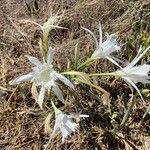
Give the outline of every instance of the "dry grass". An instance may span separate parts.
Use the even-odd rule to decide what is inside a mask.
[[[93,46],[93,42],[85,32],[81,30],[81,26],[91,29],[96,33],[98,33],[97,25],[100,20],[103,25],[103,31],[106,31],[110,33],[118,33],[120,38],[120,43],[125,43],[122,47],[124,51],[120,54],[120,58],[127,60],[131,54],[134,56],[141,40],[140,35],[144,32],[149,32],[150,27],[148,23],[148,14],[150,3],[145,0],[132,1],[120,0],[48,0],[37,0],[39,9],[34,15],[28,10],[25,1],[15,0],[0,0],[0,63],[1,61],[0,71],[0,149],[5,150],[34,150],[43,150],[43,145],[47,143],[49,136],[44,133],[44,122],[45,118],[51,108],[47,108],[46,111],[41,111],[32,98],[29,84],[23,84],[14,88],[8,84],[9,81],[22,74],[29,72],[31,67],[24,55],[28,54],[39,57],[38,41],[41,35],[40,30],[34,25],[26,23],[26,20],[33,20],[41,24],[47,19],[51,12],[55,13],[65,11],[65,15],[60,25],[69,28],[65,30],[60,29],[51,31],[50,42],[52,46],[56,47],[56,63],[62,65],[62,68],[66,69],[67,59],[73,59],[75,45],[78,41],[83,55],[89,55]],[[90,118],[81,121],[81,127],[65,144],[61,145],[61,136],[58,135],[48,148],[54,150],[54,149],[89,150],[107,149],[134,150],[138,149],[145,150],[150,149],[150,144],[146,141],[150,140],[150,129],[149,125],[150,121],[148,117],[145,120],[143,124],[140,128],[137,125],[140,120],[145,109],[145,105],[140,101],[136,104],[131,117],[126,125],[117,132],[117,138],[114,139],[110,132],[113,128],[112,123],[110,118],[114,112],[119,114],[115,119],[116,123],[120,123],[123,116],[123,100],[128,100],[128,96],[131,91],[120,81],[115,82],[115,85],[111,83],[115,80],[111,78],[107,78],[96,82],[109,92],[111,96],[108,102],[95,91],[83,86],[77,86],[74,94],[70,96],[64,95],[67,97],[65,106],[62,104],[58,103],[59,108],[68,112],[74,112],[82,110],[84,114],[89,114]],[[115,68],[111,65],[106,62],[100,62],[96,69],[100,71],[112,70]],[[129,36],[134,40],[134,44],[129,44]],[[146,104],[148,104],[148,100],[146,100]],[[131,49],[136,50],[131,52]]]

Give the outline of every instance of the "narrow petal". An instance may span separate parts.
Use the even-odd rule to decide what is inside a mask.
[[[90,116],[88,115],[80,114],[79,117],[81,117],[86,118]]]
[[[53,51],[51,47],[49,47],[49,50],[47,56],[47,62],[50,66],[51,65],[53,61],[53,57],[54,55]]]
[[[58,79],[59,77],[59,81],[60,80],[65,84],[70,87],[74,89],[74,85],[64,76],[56,72],[55,74],[57,77]]]
[[[143,75],[147,75],[148,77],[148,73],[150,70],[150,65],[144,64],[142,65],[141,65],[130,68],[130,73],[132,74]]]
[[[135,82],[140,82],[145,84],[146,83],[150,83],[150,76],[148,74],[150,70],[150,65],[144,64],[143,65],[135,66],[130,68],[126,68],[126,67],[122,70],[122,74],[124,71],[124,75],[122,76],[127,77],[129,77],[127,78]]]
[[[117,62],[122,63],[120,64],[124,64],[127,63],[111,55],[110,57]]]
[[[10,86],[11,85],[19,84],[23,82],[30,81],[32,78],[32,74],[30,72],[29,74],[21,76],[21,77],[16,78],[16,79],[9,82]]]
[[[100,21],[99,23],[99,45],[103,44],[102,43],[102,27]]]
[[[60,101],[64,101],[64,99],[61,91],[59,87],[55,84],[53,87],[53,90],[55,94]]]
[[[38,103],[41,109],[43,109],[43,103],[45,92],[45,88],[46,87],[42,86],[40,91],[37,103]]]
[[[150,45],[147,49],[146,47],[146,50],[142,51],[144,52],[140,54],[140,52],[138,52],[137,56],[133,59],[131,63],[124,68],[128,68],[126,69],[133,67],[142,57],[146,54],[149,49],[150,51]],[[140,49],[140,51],[141,51],[141,50]]]
[[[31,63],[37,66],[40,66],[41,64],[41,62],[35,57],[27,55],[25,55]]]
[[[98,49],[99,45],[96,37],[93,32],[92,33],[89,29],[82,27],[81,28],[90,33],[93,38],[94,38],[96,45],[96,49]]]
[[[111,56],[107,56],[106,58],[110,61],[121,69],[123,68],[116,62],[116,61],[111,58]]]
[[[50,25],[49,28],[55,28],[64,29],[68,29],[65,27],[63,27],[55,25]]]
[[[140,82],[144,84],[149,83],[150,83],[149,76],[141,75],[133,74],[129,76],[128,77],[128,78],[136,83],[136,82]]]
[[[140,91],[134,82],[125,77],[122,77],[126,80],[124,81],[128,81],[128,83],[129,83],[133,86],[140,96],[142,100],[144,100],[142,95]]]

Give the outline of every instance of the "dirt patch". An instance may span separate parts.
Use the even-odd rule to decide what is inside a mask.
[[[31,65],[27,60],[25,56],[27,54],[40,58],[38,43],[41,36],[41,32],[37,26],[27,22],[27,20],[35,21],[41,25],[47,20],[51,13],[64,12],[64,17],[59,25],[69,29],[60,29],[52,30],[49,37],[49,42],[55,49],[55,63],[61,66],[60,70],[66,70],[67,60],[73,61],[74,52],[74,48],[77,42],[80,47],[82,56],[89,55],[92,51],[94,44],[90,37],[81,27],[85,27],[93,31],[98,35],[98,30],[97,26],[100,20],[103,30],[112,33],[118,33],[120,42],[123,50],[118,56],[124,60],[128,60],[130,56],[135,57],[140,44],[146,38],[150,28],[149,21],[149,9],[150,3],[146,1],[106,0],[107,1],[95,0],[37,0],[37,4],[30,2],[31,0],[0,0],[0,56],[0,117],[0,149],[5,150],[10,150],[17,149],[21,150],[30,149],[40,150],[44,149],[42,146],[48,142],[49,136],[44,133],[44,121],[48,113],[51,108],[47,108],[46,111],[41,111],[33,99],[30,91],[31,85],[27,83],[17,86],[10,86],[9,81],[21,75],[31,71]],[[123,116],[123,101],[128,100],[130,92],[127,86],[120,81],[118,81],[113,85],[114,78],[105,78],[97,81],[97,83],[110,93],[111,97],[109,102],[104,102],[105,99],[96,91],[84,86],[76,86],[75,97],[69,96],[65,105],[58,103],[58,107],[66,112],[74,112],[82,110],[83,113],[90,115],[88,119],[81,121],[80,128],[71,138],[67,140],[65,144],[61,145],[61,137],[59,134],[50,144],[49,149],[65,149],[78,150],[119,149],[133,150],[137,149],[146,150],[150,149],[148,144],[150,132],[149,122],[150,122],[148,115],[139,129],[138,124],[149,102],[147,98],[144,105],[140,100],[134,108],[132,115],[126,125],[117,132],[117,136],[115,139],[110,132],[113,128],[113,124],[110,116],[117,112],[117,116],[114,121],[119,124]],[[106,61],[103,61],[98,64],[96,69],[103,72],[117,69]],[[93,66],[89,70],[93,70]],[[52,121],[52,126],[55,121]],[[109,108],[111,106],[111,113]],[[64,90],[66,94],[68,92]]]

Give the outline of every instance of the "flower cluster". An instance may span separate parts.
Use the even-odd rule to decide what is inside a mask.
[[[132,62],[127,65],[126,67],[122,68],[117,62],[117,61],[122,62],[122,61],[115,57],[111,56],[111,52],[112,53],[122,49],[121,48],[117,42],[115,36],[115,34],[107,35],[107,39],[103,42],[102,41],[102,31],[101,24],[99,24],[99,30],[100,38],[98,43],[98,41],[95,34],[88,29],[86,28],[82,28],[85,30],[90,33],[93,37],[95,41],[96,45],[96,48],[91,57],[89,60],[94,60],[104,58],[102,59],[106,58],[107,59],[120,68],[121,69],[116,71],[115,70],[114,75],[121,77],[129,86],[132,92],[132,97],[133,95],[133,88],[135,88],[138,93],[142,99],[144,99],[143,98],[140,91],[136,85],[135,83],[140,82],[146,84],[146,83],[150,83],[150,78],[148,74],[150,71],[150,65],[146,64],[135,66],[139,61],[150,49],[150,47],[146,48],[142,53],[142,49],[140,48],[137,55],[132,61]],[[87,61],[88,63],[88,60]]]
[[[149,75],[150,69],[150,65],[146,64],[138,65],[137,64],[142,57],[149,51],[150,47],[142,51],[141,47],[137,55],[126,67],[122,68],[119,64],[120,60],[111,55],[114,53],[121,50],[121,48],[117,41],[116,34],[107,35],[107,38],[104,42],[102,39],[102,28],[100,23],[99,25],[99,42],[97,39],[95,34],[88,29],[82,27],[83,29],[91,34],[95,41],[96,47],[95,45],[95,50],[89,59],[88,59],[77,67],[78,71],[74,70],[70,73],[73,73],[73,76],[79,75],[84,74],[84,68],[95,62],[96,60],[101,59],[106,59],[110,61],[114,64],[119,67],[119,70],[115,71],[111,73],[94,73],[98,76],[103,74],[106,75],[111,75],[122,78],[129,86],[132,92],[133,97],[133,88],[137,91],[141,98],[144,99],[140,91],[136,85],[137,82],[140,82],[144,84],[150,83],[150,79]],[[26,56],[28,59],[35,67],[33,67],[31,72],[25,75],[19,77],[14,80],[10,81],[11,85],[19,84],[23,82],[29,81],[33,83],[38,87],[40,87],[40,89],[36,103],[37,102],[40,108],[43,109],[43,105],[44,101],[45,93],[47,90],[49,94],[52,90],[56,96],[58,100],[62,101],[64,104],[64,98],[61,90],[58,85],[58,80],[59,80],[66,85],[72,89],[75,89],[73,83],[61,73],[57,72],[55,67],[53,65],[54,50],[50,46],[48,50],[46,45],[45,47],[44,43],[48,43],[48,34],[52,28],[59,28],[58,24],[62,16],[55,16],[49,17],[49,19],[41,28],[43,32],[43,37],[41,45],[43,45],[42,50],[44,58],[44,62],[42,64],[37,58],[30,56]],[[51,101],[52,107],[55,113],[55,123],[54,128],[51,134],[50,139],[54,138],[55,133],[60,129],[62,136],[62,144],[65,139],[73,133],[80,125],[72,120],[73,116],[67,115],[57,108],[52,100]],[[79,114],[74,116],[75,118],[88,117],[88,115]],[[78,72],[79,68],[82,71]],[[92,74],[88,76],[88,73],[87,75],[89,78]],[[88,85],[90,85],[88,81]],[[82,82],[85,83],[87,82]],[[92,86],[95,87],[97,86]]]

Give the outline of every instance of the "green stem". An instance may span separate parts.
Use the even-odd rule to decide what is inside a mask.
[[[94,63],[91,61],[95,61],[94,60],[90,58],[88,59],[83,63],[77,67],[78,70],[82,68],[90,63],[91,64],[90,62]]]
[[[45,62],[48,50],[48,34],[49,36],[48,31],[47,33],[44,29],[43,31],[43,35],[42,40],[41,38],[39,43],[40,45],[39,44],[41,52],[43,58],[43,62]]]
[[[48,49],[48,33],[43,31],[43,48],[45,53],[45,57],[46,56]]]
[[[83,72],[73,71],[65,71],[67,72],[63,72],[60,74],[67,75],[79,75],[83,74]]]
[[[51,101],[52,106],[54,110],[55,113],[57,110],[57,108],[52,100]]]
[[[112,73],[101,73],[89,74],[89,78],[91,76],[120,76],[118,75],[114,72],[110,72]]]
[[[112,73],[101,73],[89,74],[85,74],[90,77],[95,76],[120,76],[118,75],[114,72],[110,72]],[[68,72],[63,72],[60,74],[67,75],[82,75],[83,73],[84,72],[72,71],[66,71]]]

